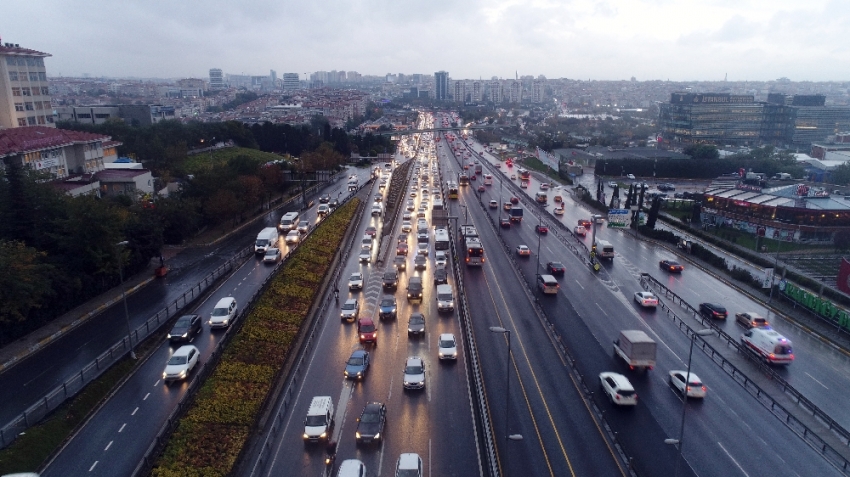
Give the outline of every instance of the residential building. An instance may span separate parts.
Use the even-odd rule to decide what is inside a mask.
[[[508,99],[507,97],[509,103],[520,103],[522,99],[522,84],[517,80],[510,80],[508,83]]]
[[[105,149],[112,155],[111,148],[117,147],[114,142],[109,142],[108,148],[103,147],[111,138],[106,135],[59,129],[45,126],[33,126],[0,130],[0,160],[4,166],[13,161],[22,166],[49,173],[56,178],[65,178],[72,174],[93,174],[104,169],[104,159]]]
[[[210,89],[222,89],[226,88],[223,73],[221,69],[214,68],[209,70],[209,77]]]
[[[489,90],[490,100],[494,103],[499,104],[503,102],[503,96],[502,85],[501,81],[495,79],[490,81],[489,86]]]
[[[471,101],[474,103],[481,103],[483,95],[482,81],[472,81]]]
[[[435,73],[435,99],[441,101],[448,99],[449,79],[449,73],[445,71],[439,71]]]
[[[283,90],[293,90],[300,89],[300,77],[298,73],[283,73]]]
[[[466,82],[458,80],[453,82],[453,98],[455,102],[459,102],[461,103],[465,102],[466,97]]]
[[[535,80],[532,84],[531,89],[531,103],[543,103],[544,87],[545,83],[539,80]]]
[[[44,63],[44,59],[53,55],[21,47],[17,44],[5,43],[0,48],[0,128],[14,128],[28,126],[42,126],[55,127],[48,81]]]

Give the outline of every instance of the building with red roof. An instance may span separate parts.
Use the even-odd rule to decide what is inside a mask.
[[[104,169],[104,158],[105,150],[114,155],[115,142],[111,142],[111,137],[106,135],[60,129],[53,127],[34,126],[9,129],[0,129],[0,161],[5,165],[13,161],[22,166],[49,173],[59,180],[73,174],[93,174]]]

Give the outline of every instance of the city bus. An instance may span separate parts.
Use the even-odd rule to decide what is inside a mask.
[[[465,240],[465,248],[466,252],[465,261],[468,266],[482,266],[485,260],[483,247],[479,238],[477,237],[470,237]]]
[[[518,172],[521,180],[530,180],[531,176],[531,175],[530,171],[526,169],[521,168],[517,170],[519,171]]]
[[[447,229],[443,228],[437,228],[435,231],[435,250],[449,250],[450,240],[449,235]]]
[[[459,176],[459,185],[461,186],[465,186],[469,185],[469,177],[467,173],[461,173]]]
[[[484,185],[487,186],[491,186],[493,183],[493,176],[489,174],[485,174],[484,177]]]
[[[457,183],[453,181],[447,181],[447,190],[448,188],[447,195],[448,199],[458,199],[459,193],[459,188]]]

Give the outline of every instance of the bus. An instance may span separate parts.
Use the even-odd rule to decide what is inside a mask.
[[[484,177],[484,185],[487,186],[491,186],[493,183],[493,176],[489,174],[485,174]]]
[[[461,186],[465,186],[469,185],[469,177],[467,173],[461,173],[459,176],[459,185]]]
[[[448,188],[447,195],[448,199],[458,199],[459,193],[459,188],[457,182],[453,181],[447,181],[447,190]]]
[[[465,248],[466,252],[465,261],[468,266],[482,266],[485,260],[483,247],[479,238],[477,237],[470,237],[465,240]]]
[[[435,231],[435,250],[449,250],[450,240],[449,235],[447,229],[443,228],[436,228]]]
[[[526,169],[521,168],[517,170],[519,171],[518,172],[521,180],[530,180],[531,176],[531,175],[530,171]]]

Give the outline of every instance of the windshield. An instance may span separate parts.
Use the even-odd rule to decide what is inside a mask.
[[[366,423],[375,423],[381,421],[377,412],[368,412],[363,414],[361,418],[361,422]]]
[[[353,303],[344,303],[341,309],[344,310],[352,310],[355,308],[355,304]]]
[[[274,257],[278,253],[278,249],[272,248],[273,249],[269,249],[266,253],[266,256]]]
[[[227,316],[228,312],[227,308],[215,308],[212,313],[212,316],[216,317],[219,316]]]
[[[452,294],[438,294],[438,300],[443,301],[451,301],[453,298]]]
[[[307,416],[306,421],[306,426],[313,427],[319,427],[325,425],[325,416],[322,415],[318,416]]]
[[[395,305],[395,301],[393,300],[383,300],[380,306],[383,307],[394,307]]]
[[[264,239],[258,239],[256,242],[256,246],[261,247],[267,246],[269,242],[268,240]]]
[[[362,279],[360,275],[352,275],[350,279],[350,281],[358,281]]]
[[[454,340],[446,339],[448,340],[440,340],[439,346],[442,348],[451,348],[455,347],[455,343]]]
[[[364,363],[364,359],[361,357],[351,357],[348,361],[347,365],[356,366],[362,366]]]
[[[360,332],[369,333],[374,332],[375,330],[375,325],[373,324],[364,324],[360,325]]]
[[[184,316],[184,317],[179,318],[174,327],[177,328],[185,328],[190,326],[191,321],[191,317]]]
[[[183,365],[187,363],[187,359],[189,359],[185,356],[172,356],[168,362],[168,365]]]
[[[414,365],[410,366],[405,367],[405,374],[415,375],[418,374],[423,374],[424,372],[423,367],[420,365]]]
[[[425,319],[421,316],[417,316],[415,315],[410,317],[409,323],[414,325],[423,324]]]

